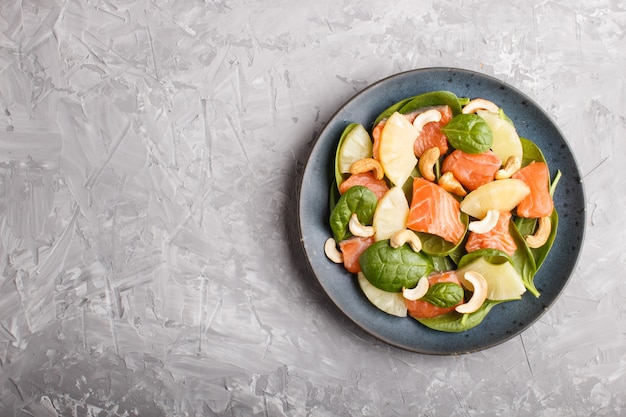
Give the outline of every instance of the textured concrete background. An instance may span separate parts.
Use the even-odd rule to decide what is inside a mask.
[[[278,1],[2,0],[0,4],[0,387],[0,416],[401,416],[464,416],[487,415],[550,416],[626,415],[626,194],[626,4],[621,0],[448,1]],[[570,142],[584,176],[588,211],[586,241],[576,272],[560,299],[534,326],[505,344],[477,353],[453,357],[426,356],[395,349],[370,337],[338,313],[306,270],[296,242],[295,181],[314,139],[336,109],[359,90],[384,77],[406,70],[434,66],[462,67],[494,76],[526,92],[551,114]]]

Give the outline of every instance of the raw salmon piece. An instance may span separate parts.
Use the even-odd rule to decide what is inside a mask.
[[[350,176],[344,181],[340,184],[339,189],[341,194],[345,193],[350,187],[358,185],[364,186],[370,189],[377,197],[379,200],[389,189],[387,183],[383,180],[376,179],[374,174],[370,171],[364,173],[354,174]]]
[[[362,270],[358,261],[362,253],[375,242],[374,237],[357,237],[355,236],[339,242],[339,246],[344,258],[344,265],[347,270],[352,273],[357,273]]]
[[[438,307],[426,301],[420,300],[416,300],[414,301],[405,299],[405,303],[407,307],[409,315],[414,318],[431,318],[448,313],[454,310],[456,306],[454,306],[447,308]],[[432,273],[428,278],[430,287],[431,286],[439,282],[452,282],[461,285],[455,270],[449,271]],[[464,302],[462,299],[459,305]]]
[[[549,189],[549,171],[546,163],[542,162],[533,162],[517,171],[512,177],[523,180],[530,188],[531,192],[518,204],[516,212],[518,216],[526,218],[537,218],[550,216],[554,208],[554,204]]]
[[[489,248],[501,250],[511,256],[516,251],[517,246],[509,231],[510,220],[512,216],[510,212],[506,211],[501,211],[496,225],[493,229],[486,233],[482,233],[470,232],[465,247],[468,253],[476,250]]]
[[[445,158],[442,164],[442,173],[451,172],[458,181],[467,189],[471,191],[485,184],[494,180],[496,172],[500,169],[502,163],[501,159],[489,150],[485,152],[477,154],[470,154],[459,150],[455,150]]]
[[[444,106],[436,106],[432,108],[437,110],[441,113],[442,117],[440,121],[427,123],[420,134],[416,139],[414,146],[414,154],[419,157],[427,150],[433,147],[438,147],[440,151],[440,155],[444,155],[448,150],[448,141],[446,136],[440,129],[452,119],[452,109],[446,105]],[[413,118],[414,120],[418,113],[418,111]],[[432,109],[428,108],[423,111]]]
[[[413,182],[413,191],[407,226],[414,231],[423,232],[433,234],[441,237],[445,240],[457,244],[462,239],[465,233],[465,226],[460,219],[460,206],[457,200],[440,186],[430,182],[422,178],[416,177]]]

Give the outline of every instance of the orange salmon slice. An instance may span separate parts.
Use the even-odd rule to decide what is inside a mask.
[[[376,195],[378,199],[381,199],[389,189],[387,183],[383,180],[376,179],[374,175],[371,171],[366,172],[358,174],[353,174],[340,184],[339,189],[341,194],[345,193],[350,187],[358,185],[364,186],[370,189]]]
[[[447,138],[441,129],[444,126],[452,119],[452,109],[448,105],[443,106],[436,106],[432,108],[440,112],[442,116],[438,122],[431,122],[424,125],[423,130],[417,138],[414,144],[414,154],[419,157],[427,150],[433,147],[437,147],[440,151],[440,155],[444,155],[448,150],[448,142]],[[418,115],[416,114],[413,120]]]
[[[521,217],[528,218],[537,218],[549,216],[553,213],[554,203],[549,191],[549,171],[546,163],[542,162],[533,162],[517,171],[512,177],[523,180],[529,187],[531,191],[519,204],[516,210],[516,214]]]
[[[450,194],[440,186],[418,177],[413,180],[413,190],[411,204],[408,218],[407,227],[415,231],[433,234],[441,237],[445,240],[455,244],[459,243],[465,233],[465,226],[460,219],[460,206],[458,201]]]
[[[374,237],[357,237],[355,236],[339,242],[339,246],[344,258],[344,266],[350,273],[357,273],[362,270],[358,261],[362,253],[375,242]]]
[[[496,172],[500,169],[502,163],[501,159],[490,150],[479,154],[470,154],[459,150],[455,150],[445,158],[442,164],[442,173],[451,172],[458,181],[468,190],[472,191],[485,184],[494,180]]]
[[[465,247],[468,253],[476,250],[489,248],[501,250],[511,256],[513,255],[517,248],[517,246],[509,231],[510,220],[512,216],[510,212],[506,211],[501,211],[495,227],[486,233],[482,233],[470,232]]]
[[[373,158],[379,160],[380,139],[382,131],[386,123],[387,119],[383,119],[375,126],[372,131],[373,147],[372,154],[373,152]]]

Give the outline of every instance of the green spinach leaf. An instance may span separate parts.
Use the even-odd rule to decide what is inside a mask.
[[[378,200],[375,194],[369,188],[358,185],[349,188],[339,199],[336,204],[331,213],[330,220],[330,227],[337,242],[344,240],[351,236],[348,225],[352,214],[356,213],[359,220],[363,225],[371,224]]]
[[[421,109],[435,106],[448,105],[451,109],[453,115],[461,114],[461,105],[458,98],[454,93],[447,91],[433,91],[416,96],[398,110],[400,113],[404,114]]]
[[[505,262],[509,262],[514,265],[513,259],[506,253],[497,249],[488,248],[484,248],[470,252],[464,255],[460,260],[457,265],[457,269],[460,269],[476,260],[477,259],[482,257],[488,262],[492,264],[497,265]]]
[[[409,288],[413,288],[421,277],[426,276],[433,270],[433,264],[431,259],[425,254],[415,252],[406,244],[398,248],[392,248],[388,240],[382,240],[373,244],[360,256],[359,261],[362,271],[365,276],[371,284],[382,290],[392,292],[397,292],[401,291],[403,287]]]
[[[452,270],[456,268],[456,264],[450,256],[430,256],[433,263],[433,271],[442,272]]]
[[[522,166],[525,166],[529,164],[534,161],[539,162],[546,162],[545,158],[540,148],[532,141],[528,139],[520,137],[520,142],[521,140],[523,154],[522,161]]]
[[[464,291],[461,285],[451,282],[439,282],[429,287],[429,288],[425,296],[420,299],[435,306],[443,308],[448,308],[456,305],[462,301],[464,295]]]
[[[454,263],[455,267],[450,269],[454,269],[458,268],[458,265],[463,256],[465,256],[467,253],[465,246],[466,239],[463,239],[463,243],[459,245],[447,255],[453,263]]]
[[[329,211],[331,214],[333,210],[339,200],[341,196],[341,195],[338,189],[337,183],[334,180],[329,191]]]
[[[558,212],[554,209],[550,217],[551,225],[551,230],[548,239],[544,245],[539,248],[532,248],[526,247],[534,259],[536,272],[541,267],[553,245],[557,233],[559,220]],[[537,219],[531,218],[522,218],[518,217],[514,221],[517,230],[524,245],[527,246],[523,237],[534,234],[538,222]]]
[[[485,121],[478,114],[460,114],[453,117],[446,125],[441,128],[442,132],[446,135],[450,143],[454,148],[470,154],[475,154],[484,152],[490,149],[493,139],[493,133]]]
[[[510,223],[509,231],[517,246],[516,251],[512,254],[513,265],[521,276],[525,286],[529,292],[538,298],[540,294],[534,284],[534,277],[537,271],[537,267],[535,262],[535,258],[526,243],[515,222],[516,221]]]
[[[398,111],[406,104],[411,101],[414,97],[410,97],[403,100],[392,105],[383,111],[375,120],[373,124],[373,127],[377,126],[379,122],[391,116],[394,112]]]
[[[412,171],[410,175],[402,186],[402,188],[409,204],[410,205],[412,199],[413,185],[414,179],[418,177],[421,177],[421,174],[417,168],[416,166]]]

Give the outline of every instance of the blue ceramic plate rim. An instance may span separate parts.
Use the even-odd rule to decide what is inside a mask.
[[[363,330],[382,341],[398,348],[425,354],[454,355],[479,351],[503,343],[524,331],[543,315],[562,293],[574,270],[581,251],[585,228],[585,198],[580,170],[567,141],[557,126],[540,106],[519,90],[494,77],[465,69],[451,68],[423,68],[403,72],[383,79],[362,90],[343,105],[330,119],[315,141],[304,168],[298,193],[298,209],[300,238],[310,270],[330,299],[344,314]],[[409,317],[401,318],[389,315],[377,309],[365,297],[358,286],[356,276],[347,272],[342,265],[333,264],[324,255],[323,247],[325,240],[332,235],[328,225],[329,209],[328,197],[332,181],[335,149],[342,131],[350,123],[362,123],[369,131],[376,117],[389,106],[405,98],[435,90],[448,90],[460,97],[485,98],[498,104],[514,122],[520,136],[533,140],[541,149],[549,165],[552,176],[559,169],[563,174],[554,196],[555,206],[559,214],[559,227],[553,248],[535,278],[535,285],[542,294],[538,299],[527,292],[520,300],[496,305],[479,327],[460,333],[448,333],[431,330]]]

